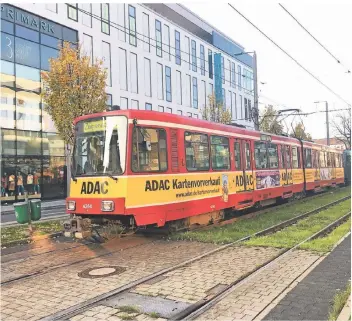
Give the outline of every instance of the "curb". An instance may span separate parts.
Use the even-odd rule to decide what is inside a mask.
[[[28,244],[45,239],[51,239],[63,235],[63,232],[56,232],[58,233],[54,233],[46,235],[42,235],[42,237],[38,236],[38,237],[36,240],[24,239],[1,244],[1,248],[7,248],[15,246]]]
[[[32,224],[36,224],[44,222],[57,220],[61,219],[68,218],[68,214],[59,214],[61,215],[49,216],[41,218],[39,221],[33,221]],[[16,221],[12,221],[10,222],[1,223],[0,225],[0,228],[14,227],[22,225],[22,224],[17,223]]]
[[[66,210],[65,205],[60,205],[58,206],[53,206],[43,207],[40,209],[45,210],[62,209]],[[1,211],[1,215],[8,215],[15,214],[15,210],[13,209],[14,210]]]
[[[348,321],[351,315],[351,295],[350,295],[347,300],[347,301],[344,306],[336,320],[337,321]]]

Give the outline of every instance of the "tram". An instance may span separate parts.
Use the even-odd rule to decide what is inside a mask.
[[[269,134],[234,126],[215,123],[176,115],[150,111],[128,110],[119,110],[83,116],[75,119],[75,139],[70,194],[66,201],[67,213],[71,215],[69,223],[65,225],[65,230],[71,233],[82,230],[81,221],[85,219],[93,223],[102,224],[113,222],[134,228],[174,226],[187,226],[195,224],[205,224],[223,219],[226,211],[241,210],[251,207],[273,204],[281,200],[304,196],[307,191],[317,191],[324,187],[344,184],[344,171],[342,163],[342,152],[334,148],[283,136]]]

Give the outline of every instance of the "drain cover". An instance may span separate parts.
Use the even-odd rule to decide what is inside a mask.
[[[100,278],[115,275],[120,274],[126,271],[126,268],[117,266],[105,266],[103,267],[96,267],[87,269],[79,273],[78,274],[79,277],[86,278]]]

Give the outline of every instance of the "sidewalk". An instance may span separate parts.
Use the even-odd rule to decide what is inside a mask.
[[[42,201],[41,205],[42,209],[46,208],[63,207],[65,206],[65,199],[60,199],[62,200],[56,200],[52,201],[50,200]],[[1,214],[13,214],[14,212],[14,208],[13,204],[9,204],[11,205],[1,205]]]

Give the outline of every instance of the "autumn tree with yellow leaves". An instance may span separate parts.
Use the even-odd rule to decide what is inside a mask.
[[[67,145],[73,145],[74,137],[74,129],[73,122],[75,118],[84,115],[104,111],[106,108],[106,94],[105,89],[107,73],[103,67],[103,62],[97,59],[92,64],[90,57],[81,54],[80,48],[76,49],[70,47],[69,43],[65,42],[60,51],[58,58],[50,59],[50,71],[42,72],[42,82],[43,80],[42,96],[44,103],[44,109],[51,117],[55,124],[58,133]]]
[[[232,119],[231,114],[231,112],[223,106],[223,104],[216,102],[214,95],[209,95],[208,97],[209,101],[208,106],[207,104],[203,110],[202,108],[202,118],[209,121],[214,122],[225,124],[230,124]]]

